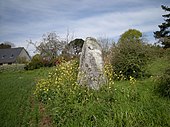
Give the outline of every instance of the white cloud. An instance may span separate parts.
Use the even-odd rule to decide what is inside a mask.
[[[130,28],[135,28],[140,30],[143,32],[151,32],[155,30],[156,30],[157,26],[160,22],[161,17],[160,17],[162,13],[159,8],[151,8],[147,9],[148,8],[141,10],[137,10],[129,12],[120,12],[122,13],[114,12],[108,13],[92,17],[78,20],[79,21],[73,21],[71,25],[74,30],[75,28],[75,32],[77,36],[84,36],[82,37],[89,36],[97,36],[106,35],[109,37],[114,37],[119,35],[126,30]]]
[[[151,33],[156,30],[158,30],[158,25],[163,22],[161,15],[164,13],[160,7],[161,4],[168,5],[168,0],[157,1],[159,0],[151,1],[145,0],[141,1],[133,0],[121,0],[117,1],[109,0],[102,1],[96,0],[45,0],[31,0],[27,1],[21,0],[0,0],[0,41],[5,41],[7,40],[13,42],[18,46],[26,46],[27,44],[25,40],[30,39],[37,41],[41,38],[42,34],[48,32],[55,31],[64,38],[67,28],[69,28],[72,34],[73,30],[75,37],[86,38],[87,36],[100,37],[118,38],[122,33],[131,28],[139,29],[141,31],[146,33],[150,32]]]

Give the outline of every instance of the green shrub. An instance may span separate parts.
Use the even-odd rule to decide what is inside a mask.
[[[26,64],[26,65],[25,69],[28,70],[38,69],[42,67],[51,67],[55,65],[56,65],[56,63],[57,59],[53,58],[54,59],[50,59],[40,56],[42,55],[37,54],[34,56],[33,57],[30,63]]]
[[[145,64],[146,66],[149,57],[148,52],[148,47],[143,43],[142,38],[142,34],[140,31],[133,29],[129,29],[129,30],[122,34],[117,44],[112,49],[112,55],[111,62],[113,66],[113,71],[117,74],[115,75],[120,75],[120,72],[125,78],[129,79],[130,77],[131,76],[135,78],[139,78],[144,76],[146,71],[145,68]]]
[[[43,57],[39,54],[37,54],[34,56],[33,57],[30,63],[26,64],[26,65],[25,69],[28,70],[38,69],[42,67],[50,67],[58,65],[64,62],[67,62],[74,59],[76,59],[79,57],[72,57],[67,55],[63,55],[63,54],[57,57],[53,58],[47,57]]]
[[[153,45],[149,44],[147,45],[148,53],[150,54],[148,54],[151,59],[154,60],[155,59],[164,57],[170,60],[170,48],[165,49],[161,47],[158,45]]]
[[[128,42],[130,43],[124,43],[120,44],[117,46],[113,47],[112,52],[112,60],[111,62],[113,66],[113,70],[116,74],[117,75],[122,75],[129,80],[130,76],[137,78],[139,78],[145,76],[147,74],[146,71],[146,65],[149,58],[147,51],[147,48],[144,47],[146,46],[140,43],[134,43]]]
[[[165,70],[164,74],[159,77],[157,81],[157,83],[155,87],[156,92],[158,92],[161,96],[165,97],[169,97],[170,99],[170,68],[169,68]]]
[[[26,64],[26,65],[25,69],[28,70],[38,69],[43,66],[42,58],[39,54],[35,54],[37,55],[34,55],[30,63]]]

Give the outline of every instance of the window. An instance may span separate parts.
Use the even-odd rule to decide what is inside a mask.
[[[3,55],[2,58],[3,60],[5,57],[5,55]]]
[[[14,57],[13,53],[10,57],[11,58],[13,58]]]

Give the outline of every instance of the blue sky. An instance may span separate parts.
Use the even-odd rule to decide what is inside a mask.
[[[13,43],[17,46],[23,46],[28,48],[28,51],[31,52],[34,50],[31,46],[27,47],[27,41],[25,41],[31,39],[34,41],[39,41],[44,33],[56,31],[55,32],[62,38],[66,37],[67,30],[69,29],[70,35],[74,35],[74,38],[84,38],[91,36],[97,38],[103,37],[112,38],[116,41],[122,33],[131,28],[137,29],[144,33],[147,39],[152,43],[154,42],[153,31],[159,30],[158,25],[162,23],[163,19],[161,15],[166,13],[159,7],[163,4],[164,5],[170,6],[170,0],[100,0],[37,0],[0,0],[0,42],[9,41]]]

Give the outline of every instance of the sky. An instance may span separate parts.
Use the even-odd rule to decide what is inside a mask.
[[[26,48],[31,55],[35,50],[32,45],[28,45],[28,40],[32,40],[33,42],[37,42],[41,40],[43,34],[50,32],[56,32],[61,38],[65,38],[69,30],[69,35],[75,38],[81,38],[85,39],[86,37],[105,38],[111,38],[115,41],[117,41],[121,34],[122,34],[129,29],[136,29],[141,31],[145,36],[149,43],[154,43],[155,41],[153,34],[154,31],[159,30],[158,25],[163,22],[162,14],[167,14],[161,9],[161,5],[170,6],[170,0],[0,0],[0,42],[8,41],[14,43],[16,47],[20,46]]]

